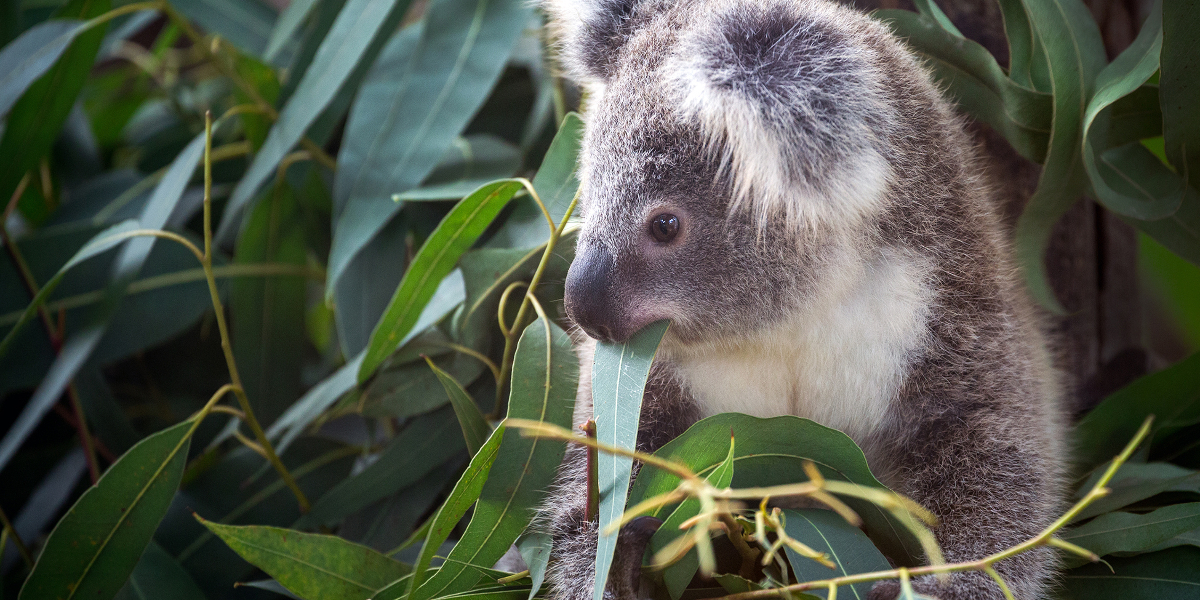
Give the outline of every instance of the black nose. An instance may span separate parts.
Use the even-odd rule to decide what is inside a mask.
[[[618,314],[612,298],[614,258],[609,251],[601,247],[588,247],[576,255],[568,273],[565,286],[565,305],[569,317],[591,337],[608,341],[615,341],[613,331],[617,330]]]

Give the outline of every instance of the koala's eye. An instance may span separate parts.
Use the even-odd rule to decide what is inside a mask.
[[[679,219],[674,215],[665,213],[657,215],[650,220],[650,232],[656,241],[663,243],[671,242],[677,235],[679,230]]]

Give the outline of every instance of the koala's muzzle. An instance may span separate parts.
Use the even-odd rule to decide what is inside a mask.
[[[620,341],[633,333],[621,327],[622,311],[617,304],[614,256],[604,247],[591,246],[586,248],[580,248],[568,272],[565,287],[565,306],[569,317],[591,337],[608,341]]]

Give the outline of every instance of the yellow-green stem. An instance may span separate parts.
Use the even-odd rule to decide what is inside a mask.
[[[241,409],[245,415],[245,422],[250,428],[269,461],[296,497],[301,513],[306,513],[310,507],[310,503],[274,450],[254,414],[253,409],[244,390],[233,353],[223,308],[219,295],[212,266],[211,189],[212,184],[211,159],[212,120],[211,113],[206,113],[204,168],[203,224],[204,242],[204,249],[201,262],[204,269],[221,341],[221,344],[231,381],[235,388],[235,394]]]
[[[12,539],[27,567],[32,568],[34,564],[34,560],[32,555],[28,548],[23,542],[8,518],[5,512],[0,507],[0,523],[10,539]]]
[[[552,230],[539,264],[530,281],[524,297],[510,330],[505,333],[505,347],[500,369],[501,378],[497,385],[495,408],[491,416],[492,420],[499,420],[507,411],[507,398],[504,393],[506,386],[511,375],[512,362],[520,334],[525,324],[524,320],[529,309],[531,296],[535,294],[557,243],[561,236],[578,202],[579,192],[577,191],[558,226]],[[502,302],[500,310],[504,310]]]

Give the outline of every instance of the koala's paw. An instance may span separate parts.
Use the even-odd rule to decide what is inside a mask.
[[[621,529],[614,554],[614,562],[605,596],[606,600],[631,600],[649,597],[651,590],[646,589],[647,584],[643,581],[641,569],[643,558],[651,538],[661,525],[663,521],[654,517],[644,516],[635,519]]]

